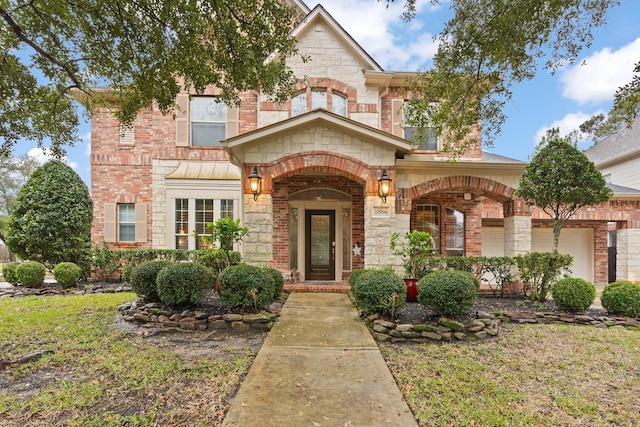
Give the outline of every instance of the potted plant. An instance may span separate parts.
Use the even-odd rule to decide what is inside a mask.
[[[402,258],[405,271],[405,276],[404,280],[407,287],[407,301],[416,302],[418,293],[417,286],[418,280],[422,277],[426,264],[426,260],[434,247],[434,240],[430,233],[423,231],[414,230],[402,234],[397,232],[393,233],[391,239],[391,248],[394,254]]]

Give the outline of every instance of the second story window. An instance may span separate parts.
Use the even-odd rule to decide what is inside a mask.
[[[226,138],[226,130],[227,106],[216,97],[212,96],[195,96],[191,98],[190,108],[191,142],[191,146],[211,146],[215,147],[220,146],[220,142]]]
[[[331,92],[330,93],[323,89],[313,89],[313,90],[302,92],[291,98],[291,117],[294,117],[315,109],[322,108],[329,110],[336,114],[347,117],[347,98],[339,93]]]
[[[406,101],[403,108],[404,134],[404,138],[409,141],[413,142],[417,144],[416,150],[435,151],[439,150],[438,141],[438,133],[435,127],[431,125],[431,122],[428,111],[422,112],[417,118],[424,127],[423,133],[419,136],[417,123],[408,119],[411,115]],[[436,103],[430,103],[429,108],[437,108],[438,104]]]

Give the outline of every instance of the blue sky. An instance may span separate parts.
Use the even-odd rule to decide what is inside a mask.
[[[616,88],[631,80],[633,64],[640,59],[640,0],[621,0],[621,5],[609,11],[606,26],[594,30],[595,38],[593,45],[583,51],[575,65],[565,67],[553,75],[541,68],[536,77],[513,88],[514,97],[505,110],[507,120],[493,147],[488,151],[522,160],[529,159],[541,137],[550,127],[559,127],[562,133],[568,133],[594,114],[609,111]],[[439,7],[435,7],[425,0],[418,0],[418,13],[416,19],[407,23],[400,19],[403,1],[397,0],[388,7],[385,1],[365,0],[325,0],[320,3],[367,52],[386,70],[411,71],[428,69],[437,47],[432,37],[439,32],[450,13],[446,1]],[[68,162],[89,185],[90,123],[84,123],[78,131],[83,142],[68,150]],[[15,154],[29,153],[35,156],[44,157],[31,142],[19,142]],[[307,0],[306,4],[312,9],[319,2]],[[590,144],[584,143],[582,149]]]

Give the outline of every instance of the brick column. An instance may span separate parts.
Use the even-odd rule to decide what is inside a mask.
[[[640,282],[640,228],[633,228],[631,229],[619,229],[617,232],[617,264],[616,275],[618,281],[625,281]]]
[[[608,282],[608,228],[606,222],[600,222],[594,229],[594,284],[599,285],[606,285]]]
[[[531,251],[531,231],[532,225],[530,208],[521,198],[503,203],[504,219],[504,256],[514,256],[524,254]]]

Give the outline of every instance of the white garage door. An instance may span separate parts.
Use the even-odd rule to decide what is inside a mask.
[[[558,252],[573,255],[574,261],[572,268],[572,276],[582,278],[593,283],[594,273],[593,259],[594,250],[593,229],[574,229],[566,228],[561,231]],[[484,227],[482,231],[482,256],[500,256],[504,255],[504,229],[500,227]],[[551,228],[532,228],[532,251],[537,252],[546,252],[551,250],[553,239],[553,233]]]

